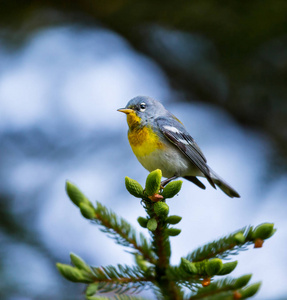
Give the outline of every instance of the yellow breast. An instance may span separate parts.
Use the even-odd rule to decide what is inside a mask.
[[[150,154],[155,150],[164,148],[164,144],[159,140],[158,136],[154,133],[150,127],[146,126],[141,126],[141,120],[135,113],[131,113],[127,115],[127,121],[129,126],[129,130],[128,135],[129,142],[134,153],[138,158],[146,156]]]
[[[156,134],[154,133],[150,127],[144,126],[145,127],[130,128],[128,135],[129,142],[134,153],[137,157],[141,157],[146,156],[150,154],[154,151],[158,149],[162,149],[164,148],[164,144],[160,141]]]

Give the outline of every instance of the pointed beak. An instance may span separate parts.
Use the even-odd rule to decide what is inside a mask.
[[[134,112],[135,111],[131,109],[121,108],[122,109],[118,109],[117,111],[122,112],[126,114],[129,114]]]

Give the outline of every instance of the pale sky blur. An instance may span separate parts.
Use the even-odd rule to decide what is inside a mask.
[[[124,186],[124,177],[128,176],[144,184],[148,172],[138,163],[129,146],[127,138],[127,127],[125,116],[115,110],[125,106],[128,100],[138,95],[147,95],[159,100],[181,120],[202,149],[211,167],[241,194],[241,199],[230,199],[219,190],[215,190],[207,184],[205,192],[185,180],[180,195],[169,201],[170,213],[182,216],[183,220],[177,227],[182,229],[181,235],[172,238],[172,263],[177,264],[180,258],[199,246],[248,225],[257,225],[263,222],[274,222],[278,231],[271,239],[266,241],[262,249],[250,249],[235,257],[240,263],[231,275],[236,276],[253,273],[252,282],[263,281],[262,289],[254,299],[276,299],[287,294],[285,265],[287,261],[287,256],[284,246],[287,242],[286,197],[286,176],[272,182],[264,180],[267,166],[266,160],[271,147],[262,135],[240,127],[227,113],[215,107],[202,104],[194,98],[191,104],[180,102],[177,94],[169,87],[166,77],[158,66],[147,58],[137,53],[120,37],[106,30],[82,30],[75,28],[59,28],[37,32],[20,51],[9,53],[2,49],[0,53],[0,130],[2,134],[14,132],[28,132],[33,129],[47,137],[53,146],[51,151],[43,156],[40,152],[35,154],[22,151],[21,144],[5,145],[2,155],[1,181],[0,188],[12,193],[15,198],[15,215],[37,207],[34,221],[46,245],[63,258],[63,263],[69,263],[69,252],[77,253],[91,265],[133,264],[132,257],[81,216],[78,209],[69,201],[64,188],[67,179],[75,183],[91,201],[98,200],[141,230],[136,220],[139,215],[144,216],[144,211],[138,200],[129,195]],[[40,295],[51,288],[56,289],[62,281],[51,276],[54,265],[48,265],[47,261],[34,249],[20,245],[11,245],[9,253],[5,253],[7,267],[17,269],[19,273],[19,282],[26,294]],[[26,143],[37,143],[32,134]],[[66,154],[65,148],[73,149]]]

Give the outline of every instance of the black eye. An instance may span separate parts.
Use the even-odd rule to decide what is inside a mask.
[[[144,111],[146,107],[146,102],[145,104],[144,102],[140,104],[140,110],[143,111]]]

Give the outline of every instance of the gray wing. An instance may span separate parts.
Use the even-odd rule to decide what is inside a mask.
[[[183,125],[182,125],[175,119],[168,119],[159,117],[156,120],[158,126],[160,130],[167,139],[176,146],[177,146],[180,151],[189,158],[189,159],[204,175],[212,186],[215,188],[214,182],[212,181],[210,172],[208,167],[206,163],[207,161],[205,157],[200,149],[194,140],[185,129]]]

